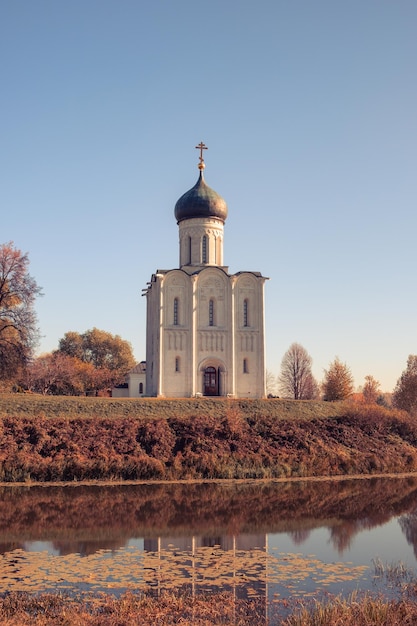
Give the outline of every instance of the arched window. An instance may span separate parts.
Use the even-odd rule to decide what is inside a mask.
[[[248,364],[248,360],[249,359],[245,358],[243,360],[243,373],[249,373]]]
[[[174,325],[178,325],[179,323],[179,303],[178,298],[174,298],[173,315],[173,323]]]
[[[188,264],[191,264],[191,238],[192,237],[188,236],[188,245],[187,249],[188,259]]]
[[[208,261],[208,239],[206,235],[205,234],[202,238],[202,261],[203,263],[207,263]]]
[[[215,317],[214,300],[212,299],[210,299],[209,304],[209,326],[214,326],[215,324]]]
[[[141,383],[143,382],[139,383],[139,394],[142,395],[143,393],[143,383]]]
[[[176,357],[175,360],[175,372],[180,372],[180,357]]]
[[[249,304],[248,299],[245,299],[243,303],[243,325],[244,327],[248,327],[249,325]]]

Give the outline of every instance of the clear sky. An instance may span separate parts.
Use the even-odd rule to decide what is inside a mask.
[[[357,387],[368,373],[380,381],[383,391],[391,391],[405,366],[408,355],[417,353],[417,216],[417,0],[147,0],[0,0],[0,207],[0,243],[11,241],[30,257],[30,269],[45,295],[35,303],[42,335],[39,353],[54,350],[67,330],[82,332],[96,326],[131,342],[137,360],[145,360],[146,303],[140,292],[155,270],[178,267],[178,231],[174,216],[175,201],[197,181],[198,142],[205,141],[206,182],[228,202],[229,215],[225,228],[224,256],[230,271],[255,270],[270,278],[266,285],[267,368],[278,375],[282,357],[292,342],[300,342],[313,357],[313,372],[319,381],[336,355],[351,368]]]

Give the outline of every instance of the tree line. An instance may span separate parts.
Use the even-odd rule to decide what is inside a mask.
[[[29,258],[14,246],[13,241],[0,246],[0,389],[21,388],[38,393],[58,395],[101,395],[107,393],[110,388],[124,381],[125,375],[135,364],[131,345],[119,336],[94,328],[81,333],[71,331],[66,333],[59,343],[57,350],[34,358],[34,353],[40,337],[34,306],[36,298],[42,293],[34,278],[29,273]]]
[[[131,345],[119,336],[94,328],[81,333],[68,331],[60,341],[56,351],[33,358],[39,339],[39,332],[34,306],[36,298],[42,295],[42,290],[29,272],[29,257],[14,246],[13,241],[0,245],[0,388],[6,389],[14,385],[32,391],[45,394],[68,395],[105,394],[111,387],[123,382],[127,373],[135,364]],[[354,394],[354,380],[349,367],[337,357],[324,372],[324,379],[320,385],[312,375],[312,358],[301,344],[293,343],[284,355],[278,380],[267,372],[267,390],[274,396],[276,386],[280,396],[297,400],[321,399],[328,401],[344,400]],[[417,414],[417,355],[410,355],[405,369],[397,383],[392,396],[392,406]],[[369,374],[362,389],[362,396],[366,402],[384,404],[385,400],[378,382]]]
[[[328,369],[324,371],[324,378],[321,384],[317,382],[312,373],[312,358],[304,347],[298,343],[293,343],[284,355],[281,364],[281,370],[277,380],[271,375],[267,375],[267,385],[271,391],[277,388],[281,396],[297,400],[307,400],[322,399],[326,401],[334,401],[343,400],[353,395],[354,391],[354,380],[350,368],[337,357],[330,364]],[[385,399],[380,389],[380,384],[369,374],[365,379],[365,383],[362,389],[362,395],[365,402],[385,404]]]

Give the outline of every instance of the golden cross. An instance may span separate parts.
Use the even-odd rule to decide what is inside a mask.
[[[199,161],[200,159],[200,164],[204,163],[203,154],[203,150],[207,150],[208,149],[203,142],[200,142],[200,144],[196,146],[197,147],[195,148],[200,150],[200,154]]]

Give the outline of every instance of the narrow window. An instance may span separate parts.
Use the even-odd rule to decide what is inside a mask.
[[[141,383],[143,382],[139,383],[139,394],[142,395],[143,393],[143,383]]]
[[[177,357],[175,359],[175,372],[180,372],[180,359],[181,358]]]
[[[207,263],[208,261],[208,242],[207,237],[205,234],[202,239],[202,261],[203,263]]]
[[[249,373],[248,365],[248,361],[245,357],[243,360],[243,373]]]
[[[209,304],[209,326],[213,326],[215,325],[214,306],[214,300],[212,299],[210,299]]]
[[[174,299],[173,318],[173,323],[174,325],[178,325],[179,323],[179,303],[178,298],[176,298]]]
[[[248,310],[249,308],[248,304],[248,299],[245,299],[243,303],[243,325],[244,327],[248,327],[249,325],[249,314]]]
[[[191,238],[189,235],[188,240],[188,264],[191,264]]]

